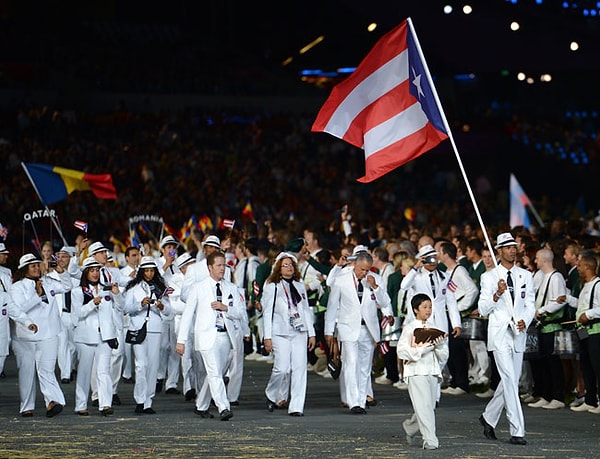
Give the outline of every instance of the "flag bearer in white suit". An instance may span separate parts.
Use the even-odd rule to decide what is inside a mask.
[[[39,333],[34,333],[29,326],[17,322],[12,330],[12,348],[15,353],[19,370],[19,389],[21,402],[20,411],[22,417],[31,417],[35,406],[36,392],[36,373],[47,408],[46,417],[52,417],[61,412],[65,404],[65,398],[55,374],[58,350],[58,336],[62,326],[55,298],[57,293],[63,293],[71,289],[71,280],[69,274],[59,265],[56,269],[60,280],[55,280],[46,276],[41,276],[41,260],[31,253],[21,256],[9,293],[9,300],[39,326]]]
[[[526,445],[524,418],[520,401],[518,387],[526,341],[526,331],[535,314],[535,297],[532,274],[528,271],[514,265],[517,251],[517,244],[510,232],[498,235],[496,248],[498,252],[500,264],[496,268],[481,275],[481,293],[478,307],[481,315],[489,316],[487,349],[493,352],[501,380],[493,396],[479,419],[484,428],[485,437],[492,440],[496,439],[494,430],[504,409],[509,423],[511,437],[508,441],[512,444]]]
[[[113,387],[111,372],[111,362],[112,350],[124,344],[119,341],[120,335],[114,320],[114,309],[122,313],[123,307],[123,297],[117,284],[113,284],[110,291],[103,290],[99,283],[101,265],[92,257],[87,257],[82,264],[83,272],[81,278],[80,285],[72,290],[72,319],[75,325],[74,340],[77,348],[78,360],[76,387],[75,413],[82,416],[89,415],[87,404],[91,387],[91,382],[93,369],[96,382],[100,412],[103,416],[112,415],[114,411],[112,407]]]
[[[297,258],[291,254],[282,251],[276,258],[272,274],[267,280],[262,297],[265,338],[265,350],[274,354],[274,363],[271,375],[265,391],[267,399],[267,407],[270,412],[283,401],[287,401],[289,396],[288,414],[292,416],[303,416],[307,377],[307,349],[312,352],[316,343],[313,321],[313,313],[309,306],[307,293],[299,271]]]
[[[154,257],[145,257],[141,261],[136,277],[128,283],[126,289],[125,310],[130,316],[129,330],[139,330],[147,319],[147,334],[145,340],[141,343],[133,346],[135,361],[135,374],[134,397],[136,403],[135,414],[155,414],[152,404],[156,389],[163,321],[168,319],[172,315],[172,310],[168,296],[164,294],[167,286],[159,272]]]
[[[216,251],[209,254],[206,260],[209,274],[202,282],[192,285],[186,299],[186,308],[182,316],[178,336],[176,350],[181,356],[185,351],[186,345],[193,345],[188,341],[190,328],[194,327],[194,348],[200,352],[206,371],[206,378],[196,399],[196,413],[203,417],[213,417],[209,412],[210,399],[212,398],[219,411],[221,420],[226,421],[233,416],[227,395],[223,378],[233,346],[242,346],[241,342],[236,339],[235,327],[239,327],[239,322],[246,314],[245,304],[238,292],[237,286],[224,278],[226,267],[225,257],[222,252]]]
[[[358,252],[353,269],[340,271],[332,285],[331,291],[325,316],[325,335],[327,346],[331,348],[333,341],[333,334],[337,322],[338,339],[341,343],[342,371],[344,378],[346,400],[352,414],[366,414],[365,408],[371,372],[372,360],[375,344],[380,341],[381,330],[377,315],[377,308],[381,309],[384,316],[388,316],[390,323],[393,324],[393,313],[390,299],[385,289],[377,283],[375,274],[370,272],[373,261],[372,256],[367,252]]]

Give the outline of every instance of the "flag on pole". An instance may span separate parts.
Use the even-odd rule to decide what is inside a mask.
[[[0,222],[0,236],[3,240],[7,240],[6,239],[8,235],[8,228],[3,225]]]
[[[245,206],[242,210],[241,212],[242,216],[243,216],[251,220],[251,221],[255,221],[252,205],[250,201],[248,200]]]
[[[517,226],[522,226],[529,229],[531,225],[529,217],[527,213],[527,206],[531,206],[531,202],[526,194],[514,175],[515,174],[510,174],[510,227],[513,228]]]
[[[74,223],[74,227],[86,233],[87,233],[88,229],[88,223],[83,221],[77,220]]]
[[[410,19],[407,19],[380,39],[351,76],[334,87],[329,97],[321,109],[312,127],[312,132],[326,132],[364,150],[365,158],[365,175],[358,182],[370,182],[432,149],[449,136],[442,112],[438,105],[437,95]]]
[[[98,199],[117,199],[117,193],[110,174],[90,174],[80,171],[42,164],[28,163],[21,163],[37,193],[42,203],[46,206],[67,198],[68,195],[74,191],[81,190],[91,190]]]
[[[224,228],[230,229],[234,228],[235,222],[235,220],[229,219],[224,219],[222,224]]]

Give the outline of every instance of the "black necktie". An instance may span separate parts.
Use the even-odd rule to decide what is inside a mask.
[[[222,301],[222,292],[220,287],[220,283],[216,283],[216,300],[220,302]]]
[[[64,301],[63,312],[71,313],[71,291],[67,291],[69,292],[64,293]]]
[[[359,281],[357,287],[357,291],[359,302],[362,302],[362,300],[364,289],[363,285],[361,281]]]
[[[507,281],[506,281],[511,297],[514,303],[514,286],[511,274],[511,271],[507,271]]]
[[[436,286],[434,278],[434,273],[431,273],[429,274],[430,278],[431,287],[434,299],[436,296]]]
[[[248,259],[247,257],[244,261],[245,263],[244,268],[243,283],[243,287],[245,292],[248,293]]]

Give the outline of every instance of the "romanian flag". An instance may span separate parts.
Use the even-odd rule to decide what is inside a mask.
[[[110,174],[90,174],[79,171],[41,164],[27,163],[21,163],[40,199],[44,205],[49,205],[67,198],[68,195],[74,191],[82,190],[80,191],[91,190],[98,199],[117,199],[117,193]]]
[[[251,203],[248,200],[245,206],[242,210],[241,212],[242,216],[246,217],[252,221],[253,221],[255,220]]]

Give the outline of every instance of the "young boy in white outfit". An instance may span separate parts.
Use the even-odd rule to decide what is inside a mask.
[[[436,435],[435,414],[435,409],[438,385],[442,377],[440,365],[440,361],[447,361],[449,353],[446,334],[420,343],[415,337],[415,329],[426,328],[431,328],[427,322],[432,313],[432,302],[427,294],[416,294],[411,301],[411,306],[415,316],[414,320],[405,325],[399,340],[397,350],[399,359],[404,361],[404,377],[408,382],[408,389],[414,412],[410,418],[404,421],[402,425],[406,435],[407,442],[411,445],[415,444],[415,436],[420,432],[423,439],[423,449],[437,449],[440,444]]]

